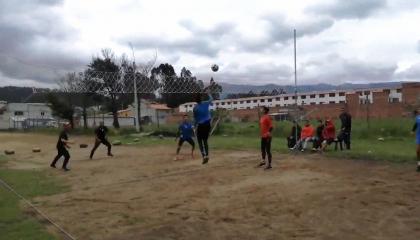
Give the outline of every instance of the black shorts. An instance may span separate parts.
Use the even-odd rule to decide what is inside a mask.
[[[187,139],[180,138],[178,144],[178,146],[182,146],[184,142],[188,142],[191,146],[195,146],[195,143],[193,139],[191,138],[185,138]]]

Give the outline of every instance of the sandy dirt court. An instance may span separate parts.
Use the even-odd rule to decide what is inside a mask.
[[[49,164],[56,153],[55,148],[56,136],[34,134],[0,133],[0,150],[11,148],[17,150],[6,167],[39,170],[61,179],[70,186],[72,190],[56,195],[37,198],[33,200],[45,213],[79,239],[123,240],[128,239],[201,239],[332,239],[336,240],[375,239],[420,240],[420,175],[409,165],[335,159],[327,159],[318,155],[274,155],[273,169],[268,171],[255,167],[259,159],[258,151],[213,151],[208,165],[202,165],[199,159],[191,160],[188,155],[189,145],[183,148],[184,160],[173,161],[173,154],[176,146],[119,146],[114,147],[114,158],[106,157],[105,147],[101,145],[92,161],[87,158],[94,138],[74,137],[76,143],[89,143],[89,149],[80,149],[78,145],[71,148],[70,172],[49,168]],[[33,154],[30,149],[35,146],[43,148],[41,153]],[[51,225],[47,228],[53,232]]]

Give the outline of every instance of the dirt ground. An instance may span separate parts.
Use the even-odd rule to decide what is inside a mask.
[[[75,137],[76,143],[89,143],[89,149],[81,149],[75,146],[71,149],[70,172],[49,168],[49,164],[54,156],[56,136],[0,133],[0,150],[14,148],[16,152],[7,167],[14,168],[39,169],[64,180],[71,187],[70,191],[56,195],[34,199],[36,205],[78,239],[113,239],[117,240],[134,239],[242,239],[352,239],[393,239],[420,240],[420,174],[414,173],[414,166],[337,159],[327,159],[317,155],[274,155],[273,170],[265,171],[255,167],[259,158],[258,151],[213,151],[208,165],[202,165],[199,159],[192,160],[188,155],[189,147],[184,147],[184,160],[172,161],[175,147],[161,146],[150,147],[132,146],[116,146],[113,150],[115,157],[106,157],[105,146],[100,147],[92,161],[88,157],[93,138]],[[42,147],[42,152],[38,154],[30,153],[33,146]]]

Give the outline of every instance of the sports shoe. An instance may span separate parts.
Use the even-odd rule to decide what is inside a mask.
[[[202,165],[203,164],[207,164],[209,160],[209,157],[208,156],[204,156],[203,159]]]
[[[112,153],[108,153],[108,156],[113,157],[113,154]]]
[[[266,170],[272,169],[271,165],[270,165],[266,167],[263,169]]]
[[[53,164],[50,164],[51,169],[52,168],[56,168],[57,167]]]
[[[62,170],[68,172],[66,171],[70,171],[70,169],[66,168],[62,168]]]
[[[258,166],[259,167],[266,165],[267,164],[263,161],[259,163]]]

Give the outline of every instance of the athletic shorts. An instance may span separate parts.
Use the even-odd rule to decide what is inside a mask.
[[[182,146],[184,142],[188,142],[191,146],[194,146],[195,144],[194,140],[191,138],[185,138],[187,139],[180,138],[179,141],[178,145],[181,146]]]
[[[416,144],[419,145],[420,145],[420,134],[417,134],[416,139]]]

